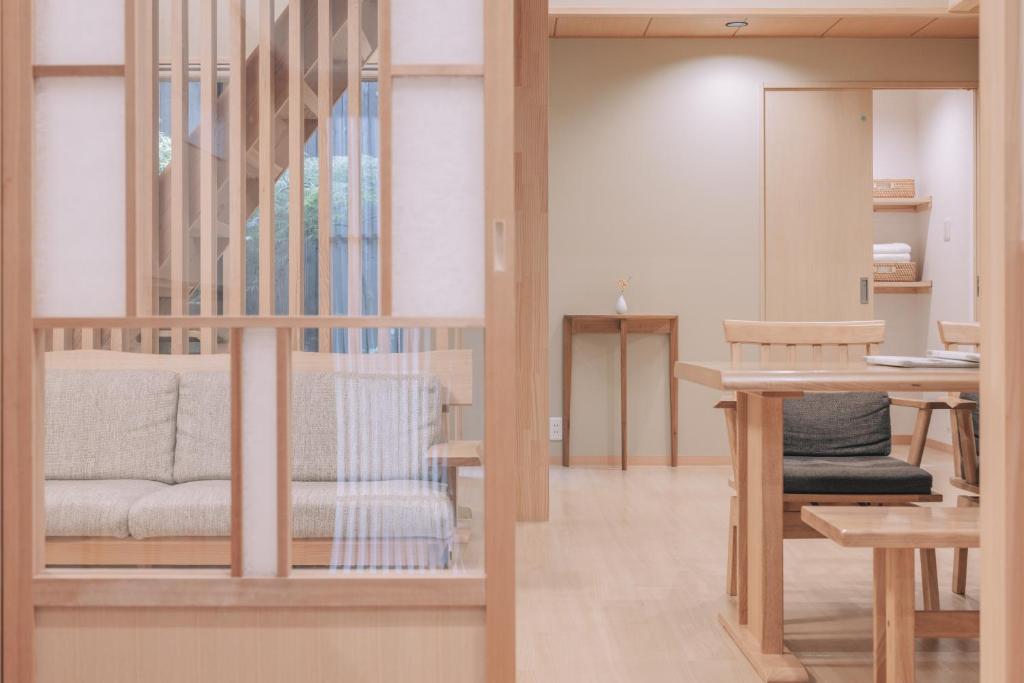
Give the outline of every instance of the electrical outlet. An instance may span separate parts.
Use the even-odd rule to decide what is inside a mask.
[[[561,417],[549,417],[549,441],[563,441],[563,421]]]

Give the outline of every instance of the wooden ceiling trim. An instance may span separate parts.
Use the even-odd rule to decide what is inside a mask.
[[[606,7],[596,8],[575,7],[551,10],[549,24],[549,35],[559,38],[583,37],[678,38],[714,37],[719,38],[769,37],[910,38],[977,38],[978,22],[976,14],[952,14],[925,8],[871,9],[857,8],[722,10],[713,11],[690,9],[666,10],[621,10]],[[741,19],[750,23],[746,28],[728,29],[724,23]]]

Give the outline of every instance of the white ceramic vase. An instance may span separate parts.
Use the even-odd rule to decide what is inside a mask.
[[[627,303],[624,297],[624,294],[620,293],[615,305],[615,309],[616,313],[620,315],[624,315],[627,313],[628,309]]]

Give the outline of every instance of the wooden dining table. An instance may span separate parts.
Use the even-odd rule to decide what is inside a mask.
[[[784,646],[783,569],[783,399],[800,397],[807,392],[947,392],[978,391],[980,374],[977,368],[903,368],[869,365],[862,362],[680,362],[675,365],[675,378],[726,392],[735,392],[737,404],[736,484],[739,535],[737,549],[739,563],[736,610],[720,613],[719,620],[763,681],[808,682],[808,673],[798,658]]]

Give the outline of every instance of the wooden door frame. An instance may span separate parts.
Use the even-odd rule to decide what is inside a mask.
[[[1018,0],[986,0],[981,15],[979,153],[978,211],[981,288],[979,315],[985,360],[981,369],[981,417],[986,465],[980,471],[985,494],[981,510],[982,547],[981,560],[981,680],[996,683],[1024,680],[1024,658],[1019,649],[1024,638],[1024,586],[1019,579],[1024,570],[1024,537],[1020,533],[1024,510],[1024,472],[1019,455],[1024,449],[1024,363],[1024,233],[1022,225],[1022,128],[1024,121],[1020,99],[1024,42],[1021,27],[1022,11]]]
[[[766,184],[767,180],[765,159],[766,141],[766,94],[771,91],[862,90],[956,90],[961,89],[978,91],[978,81],[836,81],[834,82],[790,82],[764,83],[762,87],[759,124],[760,153],[758,159],[760,226],[758,233],[760,257],[758,263],[761,272],[759,277],[760,289],[759,303],[760,319],[764,320],[766,313],[767,282],[766,253]],[[975,98],[975,129],[978,130],[978,98],[976,93]],[[975,195],[975,234],[977,234],[977,216],[978,194],[976,190]],[[977,186],[978,170],[978,158],[976,146],[975,163],[975,177]]]

